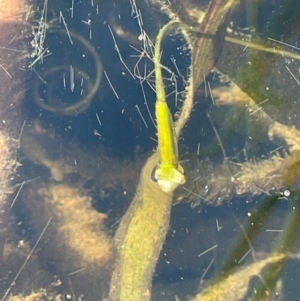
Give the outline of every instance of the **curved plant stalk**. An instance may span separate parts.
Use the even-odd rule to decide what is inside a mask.
[[[182,168],[178,163],[178,151],[177,140],[174,129],[173,121],[167,104],[162,75],[162,69],[160,65],[161,45],[162,40],[169,28],[177,23],[171,21],[162,28],[158,33],[154,56],[156,92],[156,112],[157,126],[158,146],[157,151],[159,159],[159,164],[155,171],[155,176],[161,189],[166,192],[171,192],[175,190],[178,185],[186,183]]]
[[[143,168],[135,197],[122,220],[115,235],[116,255],[116,262],[111,281],[109,299],[111,301],[145,301],[150,300],[152,283],[152,278],[159,255],[168,230],[173,196],[173,192],[179,184],[185,183],[185,179],[183,175],[178,169],[178,163],[177,138],[174,131],[172,118],[167,105],[162,76],[160,61],[160,47],[162,40],[166,33],[175,23],[171,21],[161,29],[157,37],[154,59],[156,80],[156,88],[157,100],[156,104],[157,124],[158,134],[159,140],[157,153],[153,154],[148,160]],[[153,181],[151,175],[157,166],[156,172],[157,182]]]
[[[158,35],[154,59],[155,67],[157,102],[156,110],[159,141],[158,146],[158,152],[149,158],[142,171],[136,195],[121,222],[115,235],[116,255],[116,261],[110,285],[109,301],[148,301],[151,297],[152,278],[161,248],[168,230],[172,202],[173,190],[185,179],[178,169],[177,156],[177,142],[181,131],[189,117],[193,106],[193,80],[196,73],[192,72],[184,103],[179,119],[173,132],[172,120],[167,106],[162,77],[161,67],[159,61],[161,40],[174,21],[170,23],[163,27]],[[217,0],[212,2],[211,6],[216,8],[210,10],[205,18],[203,28],[214,36],[224,22],[228,14],[222,15],[222,22],[218,22],[224,11],[228,12],[236,1],[228,0]],[[211,47],[205,47],[200,43],[193,51],[197,50],[195,58],[201,55],[204,68],[208,73],[215,63],[210,58],[210,52],[213,47],[212,39],[208,39],[204,44]],[[152,171],[158,165],[168,167],[167,178],[163,178],[163,189],[155,182],[151,178]],[[161,174],[157,172],[158,179]],[[194,62],[198,62],[197,58]]]

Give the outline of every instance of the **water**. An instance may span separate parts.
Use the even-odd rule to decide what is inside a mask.
[[[20,142],[19,160],[23,163],[18,170],[15,182],[23,184],[12,209],[12,222],[7,226],[10,230],[3,263],[1,289],[4,293],[29,295],[33,291],[39,291],[39,297],[81,300],[100,300],[107,296],[113,261],[112,239],[120,220],[134,197],[144,162],[157,147],[154,111],[155,93],[152,54],[155,35],[168,18],[150,3],[137,3],[143,20],[143,28],[149,37],[145,45],[141,40],[141,28],[129,2],[82,2],[54,1],[48,4],[47,18],[49,26],[43,45],[47,55],[26,72],[27,90],[20,118],[25,121]],[[226,275],[236,275],[241,267],[249,267],[271,257],[275,250],[294,252],[283,266],[278,265],[278,278],[270,280],[270,300],[297,300],[297,282],[299,271],[298,239],[285,239],[285,234],[299,226],[291,219],[297,214],[299,149],[298,135],[299,61],[286,55],[282,56],[254,50],[247,46],[224,42],[223,49],[215,67],[195,94],[195,104],[190,118],[179,140],[179,152],[187,179],[186,184],[175,192],[169,230],[153,278],[153,300],[192,300],[199,291],[213,286],[214,280],[226,281]],[[235,12],[232,18],[239,41],[250,37],[241,36],[239,27],[255,26],[253,37],[296,54],[299,50],[271,42],[270,38],[298,47],[298,37],[295,33],[299,22],[288,6],[263,3],[258,13],[248,2]],[[176,30],[163,44],[162,62],[166,67],[163,71],[170,109],[174,118],[182,106],[191,58],[185,39]],[[256,274],[266,272],[263,277],[268,280],[269,262],[257,271],[239,276],[246,289],[239,297],[228,295],[233,300],[256,300],[253,292],[262,288]],[[235,84],[254,99],[256,106],[243,94],[234,90]],[[41,20],[43,3],[38,3],[35,18]],[[275,203],[273,210],[262,206],[271,200]],[[195,4],[188,4],[184,16],[188,16]],[[238,291],[239,285],[231,284],[230,292]],[[79,98],[82,105],[73,105]],[[228,76],[225,83],[221,74]]]

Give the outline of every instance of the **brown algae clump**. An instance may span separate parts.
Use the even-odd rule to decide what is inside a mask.
[[[58,275],[60,284],[60,290],[65,291],[70,291],[70,282],[72,286],[72,292],[77,295],[83,295],[88,296],[88,300],[93,300],[101,298],[102,294],[108,290],[108,285],[107,280],[110,274],[110,268],[113,255],[112,244],[111,239],[105,228],[105,221],[107,216],[104,213],[98,212],[92,207],[92,198],[83,189],[66,184],[57,184],[53,182],[48,184],[41,181],[36,181],[29,187],[24,189],[22,193],[27,210],[36,233],[31,239],[32,243],[38,239],[42,229],[48,225],[39,243],[41,250],[39,253],[39,258],[41,262],[41,269],[46,264],[51,263],[51,270],[54,275]]]
[[[30,294],[26,296],[21,295],[15,295],[9,296],[8,301],[43,301],[50,300],[55,296],[51,296],[51,299],[50,297],[46,291],[42,289],[36,292],[33,292]]]
[[[104,231],[104,222],[106,218],[106,215],[98,212],[91,207],[91,199],[89,196],[82,194],[79,189],[64,185],[54,185],[46,189],[42,189],[41,193],[45,198],[47,203],[52,205],[56,214],[60,219],[60,224],[57,230],[61,240],[66,245],[72,250],[80,256],[82,262],[89,265],[103,266],[109,261],[112,255],[112,252],[109,238]]]

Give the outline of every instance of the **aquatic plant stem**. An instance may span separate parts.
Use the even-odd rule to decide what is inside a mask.
[[[186,40],[190,43],[192,50],[192,62],[190,70],[191,74],[186,90],[186,94],[179,119],[175,122],[175,131],[177,138],[178,138],[191,113],[193,106],[194,91],[201,85],[207,75],[213,68],[222,48],[226,30],[226,25],[230,15],[230,12],[236,7],[240,0],[214,0],[216,1],[211,1],[204,19],[199,28],[199,33],[190,33],[193,38]],[[182,25],[184,34],[187,27],[186,25]],[[191,40],[193,40],[193,45],[191,41]]]
[[[173,196],[173,191],[181,183],[172,177],[167,179],[163,178],[163,186],[159,177],[156,183],[150,176],[158,165],[160,170],[166,165],[172,168],[176,176],[176,171],[184,180],[184,176],[176,169],[178,164],[177,139],[174,132],[172,119],[167,105],[163,82],[160,62],[161,44],[163,38],[167,31],[176,23],[170,22],[161,29],[157,37],[154,57],[157,99],[156,104],[163,107],[156,107],[157,123],[159,140],[158,151],[148,159],[141,173],[140,180],[135,197],[121,221],[115,236],[115,244],[117,253],[115,267],[112,277],[110,288],[109,301],[148,301],[151,297],[152,278],[159,255],[168,230]],[[164,114],[159,114],[162,110]]]
[[[168,23],[160,30],[156,40],[154,57],[156,92],[156,98],[155,111],[157,126],[158,145],[157,150],[159,161],[158,165],[155,171],[155,175],[158,184],[163,191],[168,192],[174,191],[179,185],[185,183],[185,179],[182,168],[178,163],[178,152],[177,139],[175,134],[173,120],[168,106],[164,88],[162,73],[162,67],[160,63],[161,50],[161,46],[164,36],[170,27],[175,23],[171,21]]]
[[[240,0],[217,0],[215,1],[211,1],[203,21],[200,26],[199,31],[200,37],[195,40],[193,51],[194,79],[195,90],[197,89],[204,80],[206,76],[211,70],[220,54],[225,36],[227,26],[226,25],[229,19],[230,12],[236,7]]]
[[[155,154],[149,158],[144,167],[141,174],[140,181],[136,195],[123,218],[118,228],[115,238],[115,242],[117,254],[116,258],[115,267],[111,281],[109,299],[111,301],[149,301],[151,296],[152,278],[159,255],[168,230],[172,203],[172,193],[167,193],[163,192],[156,182],[151,179],[151,174],[153,170],[158,163],[158,156]]]
[[[151,297],[152,278],[158,258],[161,249],[168,229],[173,195],[176,185],[167,192],[162,191],[161,187],[150,178],[154,168],[159,164],[159,159],[160,153],[151,156],[148,160],[143,169],[135,198],[128,209],[119,226],[115,238],[115,244],[117,253],[115,265],[110,286],[109,301],[148,301]],[[204,33],[215,34],[226,19],[225,17],[236,0],[217,0],[213,1],[201,27]],[[193,105],[194,79],[195,73],[191,73],[186,96],[181,114],[176,124],[174,140],[176,144],[182,129],[189,118]],[[156,81],[157,102],[166,103],[162,77],[162,72],[160,66],[160,43],[167,30],[172,22],[170,22],[158,34],[154,58]],[[201,44],[195,42],[196,60],[194,59],[192,65],[197,62],[199,56],[205,67],[196,69],[200,73],[202,79],[202,71],[209,72],[215,62],[211,59],[210,51],[213,51],[214,44],[211,38],[207,41],[207,45],[205,41]],[[221,21],[217,20],[221,17]]]

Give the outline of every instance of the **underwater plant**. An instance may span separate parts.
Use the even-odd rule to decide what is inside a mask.
[[[32,45],[40,45],[35,38],[40,36],[43,47],[31,55],[29,89],[18,116],[19,134],[16,138],[26,159],[16,173],[16,194],[12,200],[13,222],[2,221],[10,231],[3,247],[2,266],[2,299],[76,299],[133,301],[150,300],[228,300],[262,300],[273,297],[273,291],[283,284],[279,290],[282,295],[293,296],[294,292],[287,292],[288,277],[282,276],[285,265],[290,261],[298,263],[296,222],[299,218],[297,185],[298,175],[299,131],[291,124],[285,125],[270,106],[266,110],[260,102],[261,91],[247,91],[247,85],[237,75],[247,73],[243,67],[233,77],[239,86],[217,68],[217,61],[222,61],[221,53],[225,45],[229,22],[234,16],[231,12],[237,8],[238,0],[211,0],[205,12],[192,3],[149,0],[140,4],[132,1],[129,10],[130,20],[135,19],[139,27],[119,26],[114,15],[114,4],[105,1],[79,6],[88,12],[82,22],[85,27],[76,31],[75,4],[68,10],[61,8],[61,3],[52,4],[52,11],[46,10],[47,0],[41,12],[34,12],[38,25]],[[180,224],[172,215],[177,206],[193,207],[200,221],[211,204],[216,207],[233,202],[234,196],[249,195],[253,198],[263,193],[269,196],[258,207],[248,212],[249,218],[237,235],[237,243],[225,244],[230,253],[225,255],[211,282],[202,290],[198,284],[178,297],[178,292],[169,297],[164,286],[157,295],[155,282],[160,266],[159,260],[168,264],[168,251],[162,251],[168,233],[176,237],[173,223]],[[248,160],[245,146],[245,161],[228,157],[223,143],[222,128],[227,121],[210,111],[206,118],[211,122],[216,144],[224,156],[221,161],[213,160],[214,151],[208,144],[196,150],[183,141],[199,130],[195,120],[203,118],[197,94],[199,90],[206,90],[209,100],[224,113],[231,106],[228,123],[236,130],[231,136],[241,136],[238,124],[242,119],[256,141],[267,142],[283,150],[270,152],[267,156]],[[282,199],[290,204],[280,234],[261,258],[244,266],[239,265],[252,246],[278,204],[282,204]],[[141,139],[140,145],[146,148],[141,135],[149,136],[156,131],[158,140],[150,143],[154,153],[141,155],[138,151],[130,159],[118,158],[108,150],[120,117],[130,119],[130,127],[125,127],[126,143],[131,135]],[[187,61],[169,66],[165,64],[166,56],[173,58],[173,43],[179,41],[185,45],[179,47],[179,54],[186,53]],[[182,252],[187,263],[196,248],[207,246],[213,239],[199,234],[204,229],[198,228],[199,241]],[[92,38],[99,23],[106,28],[111,44],[107,49]],[[146,96],[144,111],[129,102],[134,85]],[[148,34],[138,5],[144,9],[143,13],[151,15],[156,28]],[[138,46],[138,58],[128,58],[124,55],[129,48],[119,46],[126,41],[130,41],[132,48]],[[150,135],[145,117],[145,110],[155,111],[156,118]],[[183,104],[178,108],[172,102],[172,86],[181,82],[182,88],[176,86],[175,99]],[[127,111],[130,105],[135,108],[140,122],[134,122]],[[206,274],[213,262],[203,271],[204,262],[192,270]],[[49,30],[45,24],[50,11],[54,19]],[[148,93],[157,99],[148,107]],[[59,54],[46,56],[48,47],[51,52],[58,49]],[[111,149],[125,148],[126,144],[119,143]],[[51,38],[58,45],[69,45],[51,48]],[[75,63],[90,67],[83,72]],[[126,98],[126,85],[131,86],[130,95]],[[62,68],[61,57],[70,67]],[[112,59],[119,62],[116,67],[108,61]],[[124,3],[117,4],[118,11],[122,10]],[[96,147],[88,140],[93,135]],[[216,220],[217,232],[223,230]],[[206,150],[211,159],[203,159]],[[218,243],[206,252],[218,249]],[[127,83],[118,87],[117,80]],[[262,46],[262,50],[270,50],[270,46]],[[61,25],[56,32],[55,22]],[[77,49],[80,55],[72,56]],[[66,11],[71,13],[66,21]],[[145,82],[149,91],[145,94]],[[197,265],[191,261],[190,268]],[[78,95],[80,100],[72,102]],[[287,72],[292,72],[289,65]],[[216,78],[217,84],[210,77]],[[121,140],[121,133],[116,139]]]

